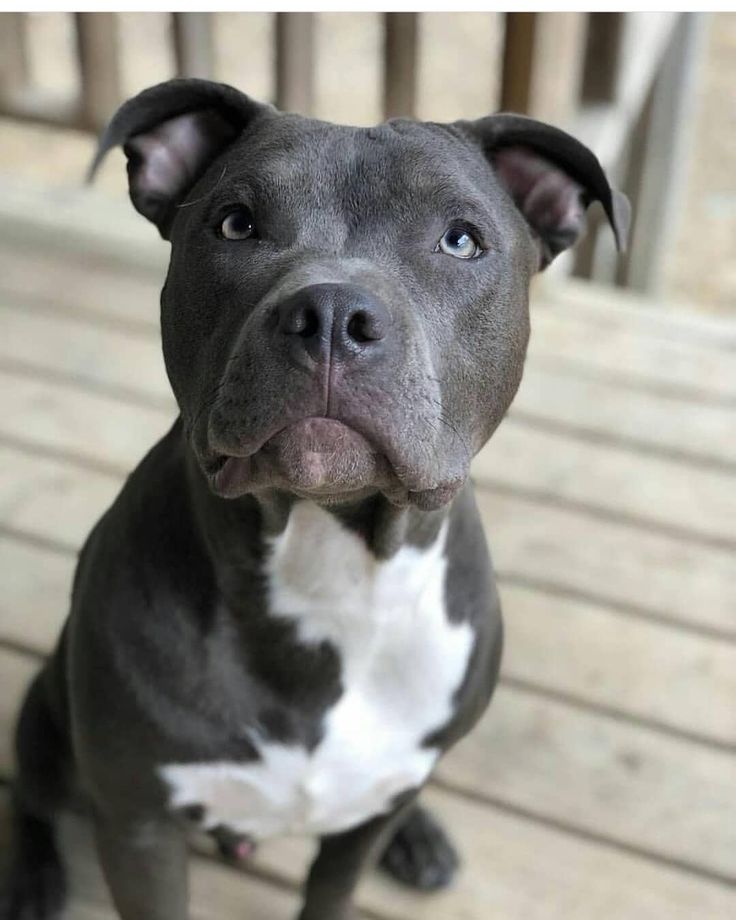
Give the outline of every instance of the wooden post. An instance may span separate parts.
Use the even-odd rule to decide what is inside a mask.
[[[653,89],[643,126],[643,149],[634,194],[634,221],[628,256],[621,274],[623,280],[628,286],[648,294],[656,294],[662,283],[665,259],[671,246],[682,196],[688,147],[687,142],[704,31],[705,13],[683,13],[680,17]]]
[[[609,103],[614,101],[617,94],[619,79],[619,67],[622,51],[625,14],[620,12],[589,13],[582,86],[582,102],[587,103]]]
[[[203,12],[173,12],[173,29],[177,75],[184,77],[195,77],[210,79],[214,76],[214,46],[211,13]]]
[[[505,15],[506,31],[504,43],[501,100],[502,110],[519,112],[556,123],[563,126],[570,122],[579,103],[584,55],[587,13],[509,13]]]
[[[525,113],[531,112],[532,80],[534,65],[534,52],[537,21],[539,14],[527,12],[505,14],[505,34],[503,52],[501,97],[501,110]]]
[[[281,110],[296,112],[307,115],[313,111],[315,66],[314,59],[314,13],[276,13],[276,104]]]
[[[384,13],[384,117],[388,118],[401,116],[412,117],[416,115],[418,63],[418,13]]]
[[[98,130],[106,124],[122,100],[117,14],[110,12],[95,12],[85,13],[77,12],[75,16],[82,91],[80,106],[80,121],[82,126]]]
[[[19,94],[27,87],[29,79],[29,67],[26,25],[26,13],[16,12],[6,12],[1,14],[0,23],[0,93],[5,100],[10,100]]]

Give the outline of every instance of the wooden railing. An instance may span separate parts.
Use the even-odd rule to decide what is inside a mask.
[[[578,136],[595,150],[607,170],[633,201],[635,219],[630,257],[617,261],[605,234],[598,234],[595,218],[585,245],[557,269],[650,291],[657,288],[677,204],[679,180],[703,13],[506,13],[500,98],[489,101],[489,110],[499,108],[518,111],[556,123]],[[61,99],[42,94],[30,84],[28,54],[27,13],[0,13],[0,114],[93,131],[100,130],[122,99],[119,23],[115,12],[74,13],[80,90],[76,97]],[[275,103],[283,109],[310,115],[315,105],[315,13],[275,13]],[[417,112],[421,13],[386,13],[383,17],[383,108],[385,116],[413,115]],[[215,73],[216,51],[211,13],[173,13],[172,43],[178,75],[208,77]]]

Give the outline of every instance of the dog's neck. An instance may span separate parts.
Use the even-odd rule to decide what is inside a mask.
[[[306,500],[282,490],[265,490],[245,495],[238,499],[222,499],[211,492],[190,448],[183,446],[194,511],[214,561],[249,569],[260,569],[265,542],[284,532],[295,507]],[[320,504],[321,508],[341,523],[346,529],[364,540],[367,548],[379,561],[391,558],[404,546],[423,548],[434,543],[451,506],[433,511],[422,511],[412,506],[398,507],[377,492],[359,500]],[[321,548],[315,545],[315,562]]]

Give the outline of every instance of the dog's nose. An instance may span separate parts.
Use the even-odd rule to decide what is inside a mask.
[[[314,361],[326,360],[330,357],[345,359],[378,351],[387,334],[391,317],[385,305],[367,291],[356,286],[339,284],[319,284],[302,288],[277,306],[277,334],[288,337],[290,349],[297,358],[306,353]]]

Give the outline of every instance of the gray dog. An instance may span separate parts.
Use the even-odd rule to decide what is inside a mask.
[[[531,277],[580,236],[588,203],[600,201],[621,247],[629,224],[627,199],[611,188],[592,152],[551,126],[510,114],[440,125],[399,119],[371,128],[344,127],[279,112],[226,85],[178,79],[147,90],[121,107],[102,139],[96,163],[116,144],[125,146],[132,203],[171,243],[170,266],[161,299],[162,351],[181,415],[134,471],[85,544],[75,577],[71,612],[56,650],[29,690],[17,726],[18,774],[13,787],[13,846],[1,920],[55,919],[64,903],[64,881],[52,820],[73,794],[81,793],[94,818],[99,857],[122,920],[184,920],[188,915],[186,833],[209,831],[230,858],[244,857],[258,840],[281,834],[315,835],[321,844],[307,881],[301,920],[349,920],[358,876],[372,856],[403,882],[426,889],[448,884],[457,865],[453,847],[416,798],[442,754],[469,731],[486,707],[496,682],[502,641],[499,601],[468,475],[470,462],[501,421],[520,383],[529,330],[528,289]]]

